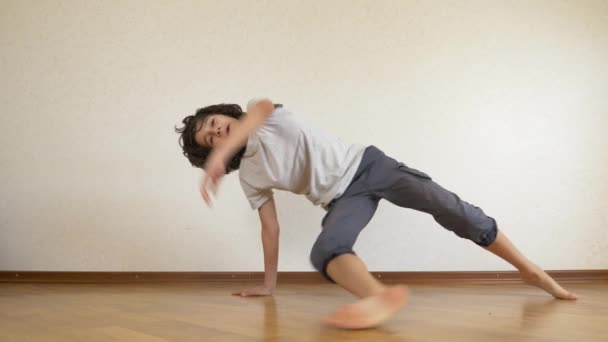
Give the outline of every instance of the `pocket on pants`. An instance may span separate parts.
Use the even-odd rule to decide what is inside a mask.
[[[398,169],[405,172],[418,177],[425,179],[432,180],[432,178],[427,174],[423,172],[409,167],[400,161],[397,166]]]

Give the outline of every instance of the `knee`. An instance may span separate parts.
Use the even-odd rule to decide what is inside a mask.
[[[340,255],[348,253],[353,254],[352,248],[345,246],[341,246],[325,239],[319,238],[312,247],[310,255],[310,259],[311,263],[316,270],[322,274],[325,278],[331,282],[333,281],[328,274],[326,269],[330,261],[336,257]]]
[[[316,270],[323,273],[325,267],[330,257],[332,248],[327,242],[322,239],[317,239],[312,248],[310,254],[310,259],[311,263]]]

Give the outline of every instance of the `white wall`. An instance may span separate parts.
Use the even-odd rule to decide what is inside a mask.
[[[198,174],[181,154],[173,128],[185,116],[203,106],[223,101],[244,104],[252,96],[267,95],[350,142],[376,145],[394,157],[431,174],[441,184],[484,209],[528,256],[547,269],[583,269],[608,268],[608,62],[608,1],[203,1],[1,1],[0,9],[0,270],[148,271],[262,271],[263,265],[257,213],[249,209],[234,173],[225,179],[214,210],[206,209],[197,192]],[[383,202],[372,222],[361,235],[356,249],[374,271],[454,270],[505,270],[509,265],[439,227],[431,217]],[[286,271],[312,271],[307,254],[319,230],[324,211],[291,194],[277,193],[278,209],[282,225],[280,269]]]

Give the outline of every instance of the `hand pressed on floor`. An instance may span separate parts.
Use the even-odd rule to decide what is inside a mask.
[[[238,291],[232,292],[232,295],[240,296],[244,297],[255,296],[269,296],[273,295],[274,289],[268,288],[264,286],[258,286],[253,288],[241,291]]]

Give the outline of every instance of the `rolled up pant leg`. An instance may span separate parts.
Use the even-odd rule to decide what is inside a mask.
[[[327,266],[332,259],[340,255],[348,253],[354,254],[353,247],[359,234],[372,218],[378,206],[379,199],[369,195],[361,194],[353,196],[346,196],[335,203],[323,220],[322,225],[322,231],[313,245],[310,256],[311,263],[328,281],[334,282],[326,272]]]
[[[409,167],[402,163],[396,162],[393,158],[386,157],[384,169],[385,175],[376,175],[384,180],[385,185],[380,187],[379,196],[399,206],[417,210],[431,214],[440,225],[462,238],[468,239],[481,246],[486,247],[496,240],[497,230],[497,225],[495,220],[484,213],[482,209],[459,198],[459,196],[436,183],[425,173]]]

